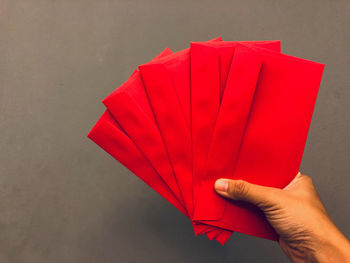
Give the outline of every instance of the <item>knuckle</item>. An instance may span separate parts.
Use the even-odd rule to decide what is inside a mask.
[[[230,195],[238,199],[244,198],[247,194],[248,190],[247,184],[245,181],[241,180],[237,180],[229,185],[229,191]]]
[[[303,175],[305,181],[311,184],[313,184],[313,180],[310,176],[306,175]]]
[[[305,174],[301,174],[300,172],[300,180],[301,180],[305,182],[312,183],[313,182],[311,177]]]

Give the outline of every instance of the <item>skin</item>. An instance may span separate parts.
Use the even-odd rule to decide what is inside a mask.
[[[298,173],[294,180],[287,186],[283,189],[260,186],[240,180],[218,179],[215,184],[215,190],[222,196],[229,199],[245,201],[253,204],[257,206],[261,209],[272,226],[280,236],[279,243],[282,249],[292,262],[350,262],[350,242],[333,223],[321,201],[310,177],[302,174]]]

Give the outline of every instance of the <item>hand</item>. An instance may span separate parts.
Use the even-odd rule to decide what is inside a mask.
[[[298,173],[294,180],[283,189],[260,186],[240,180],[218,179],[215,184],[215,189],[217,193],[229,199],[245,201],[253,204],[259,207],[264,213],[267,219],[275,230],[280,235],[279,243],[282,249],[293,262],[350,262],[350,242],[339,230],[331,220],[324,206],[320,200],[311,178],[305,175]]]

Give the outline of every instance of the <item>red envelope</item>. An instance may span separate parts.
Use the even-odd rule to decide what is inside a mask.
[[[88,137],[116,159],[162,196],[184,214],[187,215],[186,211],[182,205],[175,197],[167,185],[138,149],[136,145],[132,141],[121,129],[108,111],[106,111],[95,125],[88,135]]]
[[[190,70],[189,72],[190,65],[189,54],[188,50],[184,50],[152,62],[151,64],[155,64],[160,65],[161,71],[153,70],[146,75],[148,79],[153,79],[151,85],[158,85],[157,80],[163,73],[168,75],[168,81],[161,83],[163,91],[163,94],[159,93],[160,96],[158,102],[163,102],[164,106],[158,109],[161,115],[167,110],[168,114],[176,113],[177,121],[183,132],[180,132],[176,134],[178,142],[176,144],[177,148],[181,146],[183,153],[179,154],[189,159],[186,165],[182,164],[176,165],[175,166],[181,167],[180,171],[173,165],[179,161],[177,157],[175,157],[177,153],[173,156],[174,160],[171,160],[180,188],[183,193],[183,197],[187,208],[189,207],[193,211],[193,195],[192,190],[189,185],[192,181],[189,165],[190,167],[190,157],[186,157],[190,151],[188,143],[192,139],[186,135],[189,131],[190,115],[191,115],[190,108]],[[174,132],[170,126],[174,122],[163,126],[163,132],[167,133],[167,131]],[[280,41],[270,41],[269,44],[279,50],[280,45]],[[166,101],[161,99],[162,94],[169,96]],[[225,60],[228,52],[223,52],[222,56]],[[169,146],[165,143],[166,148],[170,151],[174,150],[169,148]],[[181,169],[186,166],[186,174]],[[148,88],[144,78],[143,77],[145,87]],[[151,100],[151,104],[153,105],[152,100],[149,93],[148,96]],[[169,143],[173,143],[173,139],[169,139]],[[232,48],[232,41],[228,47]],[[162,132],[162,130],[159,126],[160,124],[158,119],[158,126]],[[164,140],[167,135],[162,134]],[[155,109],[153,107],[153,111],[156,115]],[[139,69],[142,71],[142,65]],[[219,97],[219,89],[218,91],[218,99]],[[259,41],[258,45],[262,43]],[[173,105],[175,109],[171,108]],[[176,105],[173,104],[177,101]],[[170,157],[171,158],[171,153],[169,153]],[[190,211],[187,212],[191,215]],[[216,42],[210,42],[214,44]]]
[[[242,42],[235,42],[191,43],[191,97],[192,101],[191,105],[192,109],[192,139],[193,161],[193,187],[195,201],[198,194],[198,189],[202,178],[206,160],[214,129],[216,120],[220,105],[221,97],[221,93],[223,92],[235,48],[239,43],[243,43],[249,46],[263,47],[273,50],[280,51],[280,41],[244,41]]]
[[[135,71],[128,81],[127,81],[103,101],[106,106],[118,121],[126,133],[135,143],[144,154],[149,161],[163,178],[175,195],[179,201],[183,204],[183,199],[178,187],[178,185],[173,173],[172,167],[169,162],[167,153],[162,141],[162,139],[153,117],[152,111],[149,105],[140,76],[139,72]],[[195,224],[195,233],[198,234],[204,233],[210,229],[212,229],[212,227],[206,225],[202,226]],[[217,230],[222,232],[225,230]]]
[[[214,238],[221,244],[224,245],[231,236],[233,232],[231,231],[226,231],[224,232],[218,236]]]
[[[215,173],[219,177],[229,177],[233,174],[236,160],[250,109],[261,67],[262,60],[260,54],[245,46],[238,45],[235,50],[229,74],[225,91],[214,128],[211,144],[204,167],[204,173],[200,180],[201,184],[194,219],[203,222],[208,219],[213,220],[219,220],[221,216],[223,207],[219,207],[216,205],[225,205],[226,203],[220,202],[222,198],[213,191],[213,176]],[[219,201],[214,200],[219,198]]]
[[[196,44],[199,44],[217,48],[217,52],[219,57],[220,63],[220,99],[224,91],[225,85],[233,54],[235,48],[237,44],[242,44],[244,45],[258,47],[280,52],[281,49],[280,44],[280,40],[271,40],[267,41],[242,41],[208,42],[210,43],[202,42],[196,42]]]
[[[143,87],[139,72],[135,70],[131,77],[103,101],[103,102],[116,119],[126,133],[145,155],[148,161],[150,162],[172,191],[180,203],[184,204],[177,182],[167,156],[166,150],[157,127],[154,121],[153,114]],[[154,59],[156,59],[165,54],[167,55],[171,53],[170,49],[165,50]]]
[[[275,240],[279,238],[259,210],[252,206],[242,202],[231,202],[218,196],[213,189],[214,181],[218,178],[240,178],[258,184],[279,187],[283,187],[293,179],[299,167],[316,96],[324,65],[260,49],[256,45],[279,50],[279,41],[245,42],[243,46],[234,42],[201,44],[193,43],[191,47],[191,60],[189,50],[185,50],[169,55],[171,51],[167,50],[156,60],[140,67],[141,72],[135,71],[130,79],[104,101],[111,114],[107,111],[101,118],[88,136],[120,161],[181,211],[190,217],[196,233],[206,233],[209,239],[215,239],[224,244],[233,230]],[[300,104],[299,108],[293,108],[297,99]]]
[[[132,140],[123,132],[117,122],[113,118],[109,111],[107,110],[95,125],[88,135],[88,137],[98,145],[121,163],[153,189],[177,208],[185,215],[188,216],[186,211],[181,203],[177,200],[172,192],[164,181],[150,164],[148,160],[144,157]],[[196,229],[200,232],[205,233],[209,226],[202,225],[198,225]],[[227,231],[216,230],[218,234],[214,237],[222,240],[226,236],[217,235]]]
[[[191,147],[191,141],[189,129],[183,114],[182,107],[177,99],[177,95],[173,85],[171,77],[164,64],[160,64],[147,64],[139,67],[147,94],[154,113],[157,124],[168,152],[171,163],[177,177],[179,185],[183,195],[186,207],[190,217],[192,217],[193,211],[192,184],[192,170]]]
[[[194,204],[197,200],[198,190],[201,180],[202,171],[207,155],[215,123],[216,117],[220,103],[220,63],[219,56],[217,49],[200,43],[191,43],[190,53],[191,55],[191,106],[192,110],[191,127],[193,163],[193,192]]]
[[[221,172],[222,166],[212,167],[206,174],[208,180],[212,180],[210,187],[204,183],[200,190],[204,192],[199,196],[207,198],[197,203],[199,205],[204,202],[210,202],[211,210],[206,216],[206,220],[212,220],[210,224],[232,230],[277,241],[278,237],[263,215],[257,208],[242,202],[232,202],[222,198],[217,198],[213,188],[213,182],[224,174],[226,178],[242,179],[252,183],[273,187],[283,188],[293,179],[298,172],[317,94],[323,71],[325,65],[258,48],[251,48],[262,56],[262,67],[241,145],[238,150],[237,161],[232,160],[235,171],[232,174],[232,168],[228,171]],[[226,151],[231,145],[237,153],[237,143],[235,138],[225,131],[228,124],[226,117],[233,114],[229,107],[221,107],[216,125],[215,138],[217,144],[225,145]],[[244,121],[245,116],[238,117],[237,128],[242,129],[241,125]],[[235,94],[235,92],[224,92],[223,103],[227,94]],[[211,158],[220,158],[213,153]],[[235,70],[231,68],[230,74]],[[226,89],[231,86],[227,84]]]
[[[146,90],[152,106],[153,111],[167,151],[176,175],[181,175],[177,177],[180,188],[182,192],[187,210],[191,218],[193,206],[192,189],[192,170],[191,147],[191,140],[189,131],[186,128],[186,124],[184,116],[182,113],[180,102],[176,100],[176,92],[171,82],[170,75],[163,64],[154,63],[156,64],[148,64],[139,67]],[[215,238],[221,243],[227,240],[231,233],[226,233],[222,235],[215,235]],[[208,236],[210,239],[210,235],[215,233],[210,232]],[[220,230],[220,232],[226,232],[228,231]],[[195,230],[197,225],[193,225]]]

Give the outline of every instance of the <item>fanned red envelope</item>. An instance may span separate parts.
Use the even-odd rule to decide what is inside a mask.
[[[196,234],[206,234],[209,239],[214,239],[224,244],[234,231],[274,240],[279,238],[257,208],[245,203],[227,201],[216,194],[213,187],[215,180],[222,177],[243,179],[256,184],[282,188],[292,180],[299,168],[316,97],[324,65],[318,63],[280,54],[280,41],[256,41],[224,42],[219,38],[206,42],[193,42],[190,48],[174,53],[167,49],[150,62],[139,66],[125,83],[103,100],[107,110],[96,124],[88,136],[100,146],[161,195],[190,219]]]
[[[135,71],[131,78],[103,101],[104,103],[114,116],[128,136],[136,143],[161,176],[169,178],[172,168],[168,161],[165,160],[168,156],[166,151],[163,146],[161,136],[156,126],[155,121],[152,117],[152,112],[148,103],[146,95],[142,83],[139,72]],[[184,84],[179,86],[182,93],[188,92],[187,100],[188,100],[187,104],[189,108],[189,84],[185,81],[190,78],[185,74],[183,69],[178,69],[175,73],[182,77],[181,80]],[[175,62],[181,63],[186,59],[188,64],[188,59],[182,58],[184,53],[188,58],[188,49],[169,56],[165,58],[172,62],[171,67],[175,63],[172,61],[180,56],[180,60]],[[195,232],[198,234],[208,231],[212,227],[206,226],[199,227],[198,223],[195,227]],[[174,182],[167,181],[171,189],[178,187]],[[179,196],[177,191],[174,190],[174,194],[177,196],[178,200],[183,200],[182,195]]]
[[[242,116],[232,117],[235,110],[234,105],[242,106],[241,102],[236,101],[235,95],[241,95],[234,92],[224,93],[223,100],[216,123],[213,142],[209,151],[207,162],[207,170],[198,199],[205,198],[206,202],[198,202],[197,210],[205,220],[212,220],[212,224],[220,227],[274,240],[278,238],[276,234],[260,212],[256,208],[243,203],[228,201],[218,197],[213,191],[212,182],[220,177],[239,179],[262,185],[282,188],[288,184],[298,172],[316,97],[321,78],[324,65],[317,63],[258,48],[252,48],[252,52],[261,57],[262,63],[260,74],[255,90],[254,98],[251,103],[248,116],[246,111]],[[248,74],[252,67],[248,66],[242,73],[242,69],[238,69],[239,74]],[[230,74],[240,65],[235,64],[233,59]],[[239,134],[231,134],[227,131],[240,131]],[[230,160],[225,160],[226,156],[231,156]],[[225,95],[229,95],[225,104]],[[241,84],[235,83],[237,87]]]

